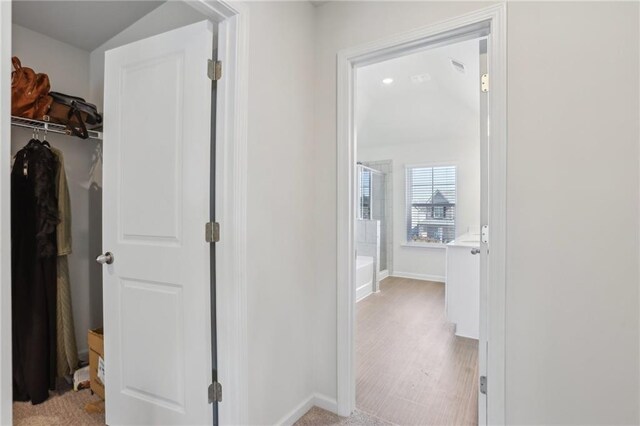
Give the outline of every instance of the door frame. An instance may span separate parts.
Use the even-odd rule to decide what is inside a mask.
[[[488,27],[490,31],[487,56],[491,85],[489,96],[489,115],[491,122],[488,153],[489,159],[489,239],[492,253],[488,258],[488,277],[486,302],[486,365],[480,365],[480,374],[487,375],[490,395],[487,402],[486,415],[480,414],[480,424],[505,424],[505,362],[506,214],[507,144],[507,117],[506,2],[360,46],[339,51],[337,62],[337,281],[337,395],[338,415],[349,416],[356,407],[355,322],[355,274],[354,270],[355,254],[355,167],[356,162],[355,125],[355,76],[358,67],[404,55],[417,49],[445,44],[454,37],[469,33],[474,28]]]
[[[218,379],[224,388],[224,398],[218,407],[218,424],[246,424],[248,416],[247,396],[248,392],[247,357],[247,313],[246,274],[247,255],[246,222],[247,119],[249,8],[245,3],[225,0],[182,0],[218,24],[218,59],[222,61],[224,74],[217,87],[216,136],[216,220],[222,226],[221,240],[216,246],[216,309],[218,368]],[[12,424],[11,256],[10,223],[10,144],[4,142],[0,147],[0,424]],[[0,69],[0,140],[9,141],[11,136],[10,110],[11,106],[11,75],[9,67],[3,65]],[[12,45],[12,10],[10,1],[0,1],[0,64],[10,64]]]

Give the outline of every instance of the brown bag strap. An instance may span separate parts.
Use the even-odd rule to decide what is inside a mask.
[[[79,137],[83,139],[88,139],[89,135],[85,124],[82,119],[80,111],[77,108],[73,107],[69,110],[68,121],[66,130],[67,134],[71,134],[75,136]]]
[[[21,69],[22,68],[21,63],[18,57],[17,56],[13,56],[15,57],[12,57],[12,64],[14,68],[16,71]]]

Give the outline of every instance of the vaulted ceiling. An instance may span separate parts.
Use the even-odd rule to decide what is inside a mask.
[[[375,146],[451,140],[468,135],[468,127],[463,126],[472,116],[477,120],[479,109],[480,78],[479,73],[479,40],[470,40],[447,46],[431,49],[368,66],[359,69],[357,75],[356,111],[357,141],[360,146]],[[384,84],[385,79],[394,80],[389,84]]]
[[[129,1],[32,1],[23,0],[12,2],[13,21],[19,25],[90,52],[165,2],[163,1],[139,0]]]

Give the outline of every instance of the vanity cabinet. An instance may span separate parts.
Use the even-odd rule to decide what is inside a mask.
[[[479,289],[480,267],[480,254],[472,254],[479,250],[480,245],[479,241],[470,240],[462,237],[446,245],[446,314],[448,320],[456,325],[456,335],[475,339],[479,339]]]

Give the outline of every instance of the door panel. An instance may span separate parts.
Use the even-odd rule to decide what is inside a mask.
[[[204,228],[210,214],[211,128],[211,81],[207,75],[207,66],[213,51],[213,26],[205,21],[120,47],[105,53],[105,78],[103,248],[114,255],[113,263],[104,267],[104,297],[106,420],[109,425],[147,424],[188,425],[213,424],[213,411],[208,402],[207,390],[212,374],[212,346],[210,245],[205,241]]]

